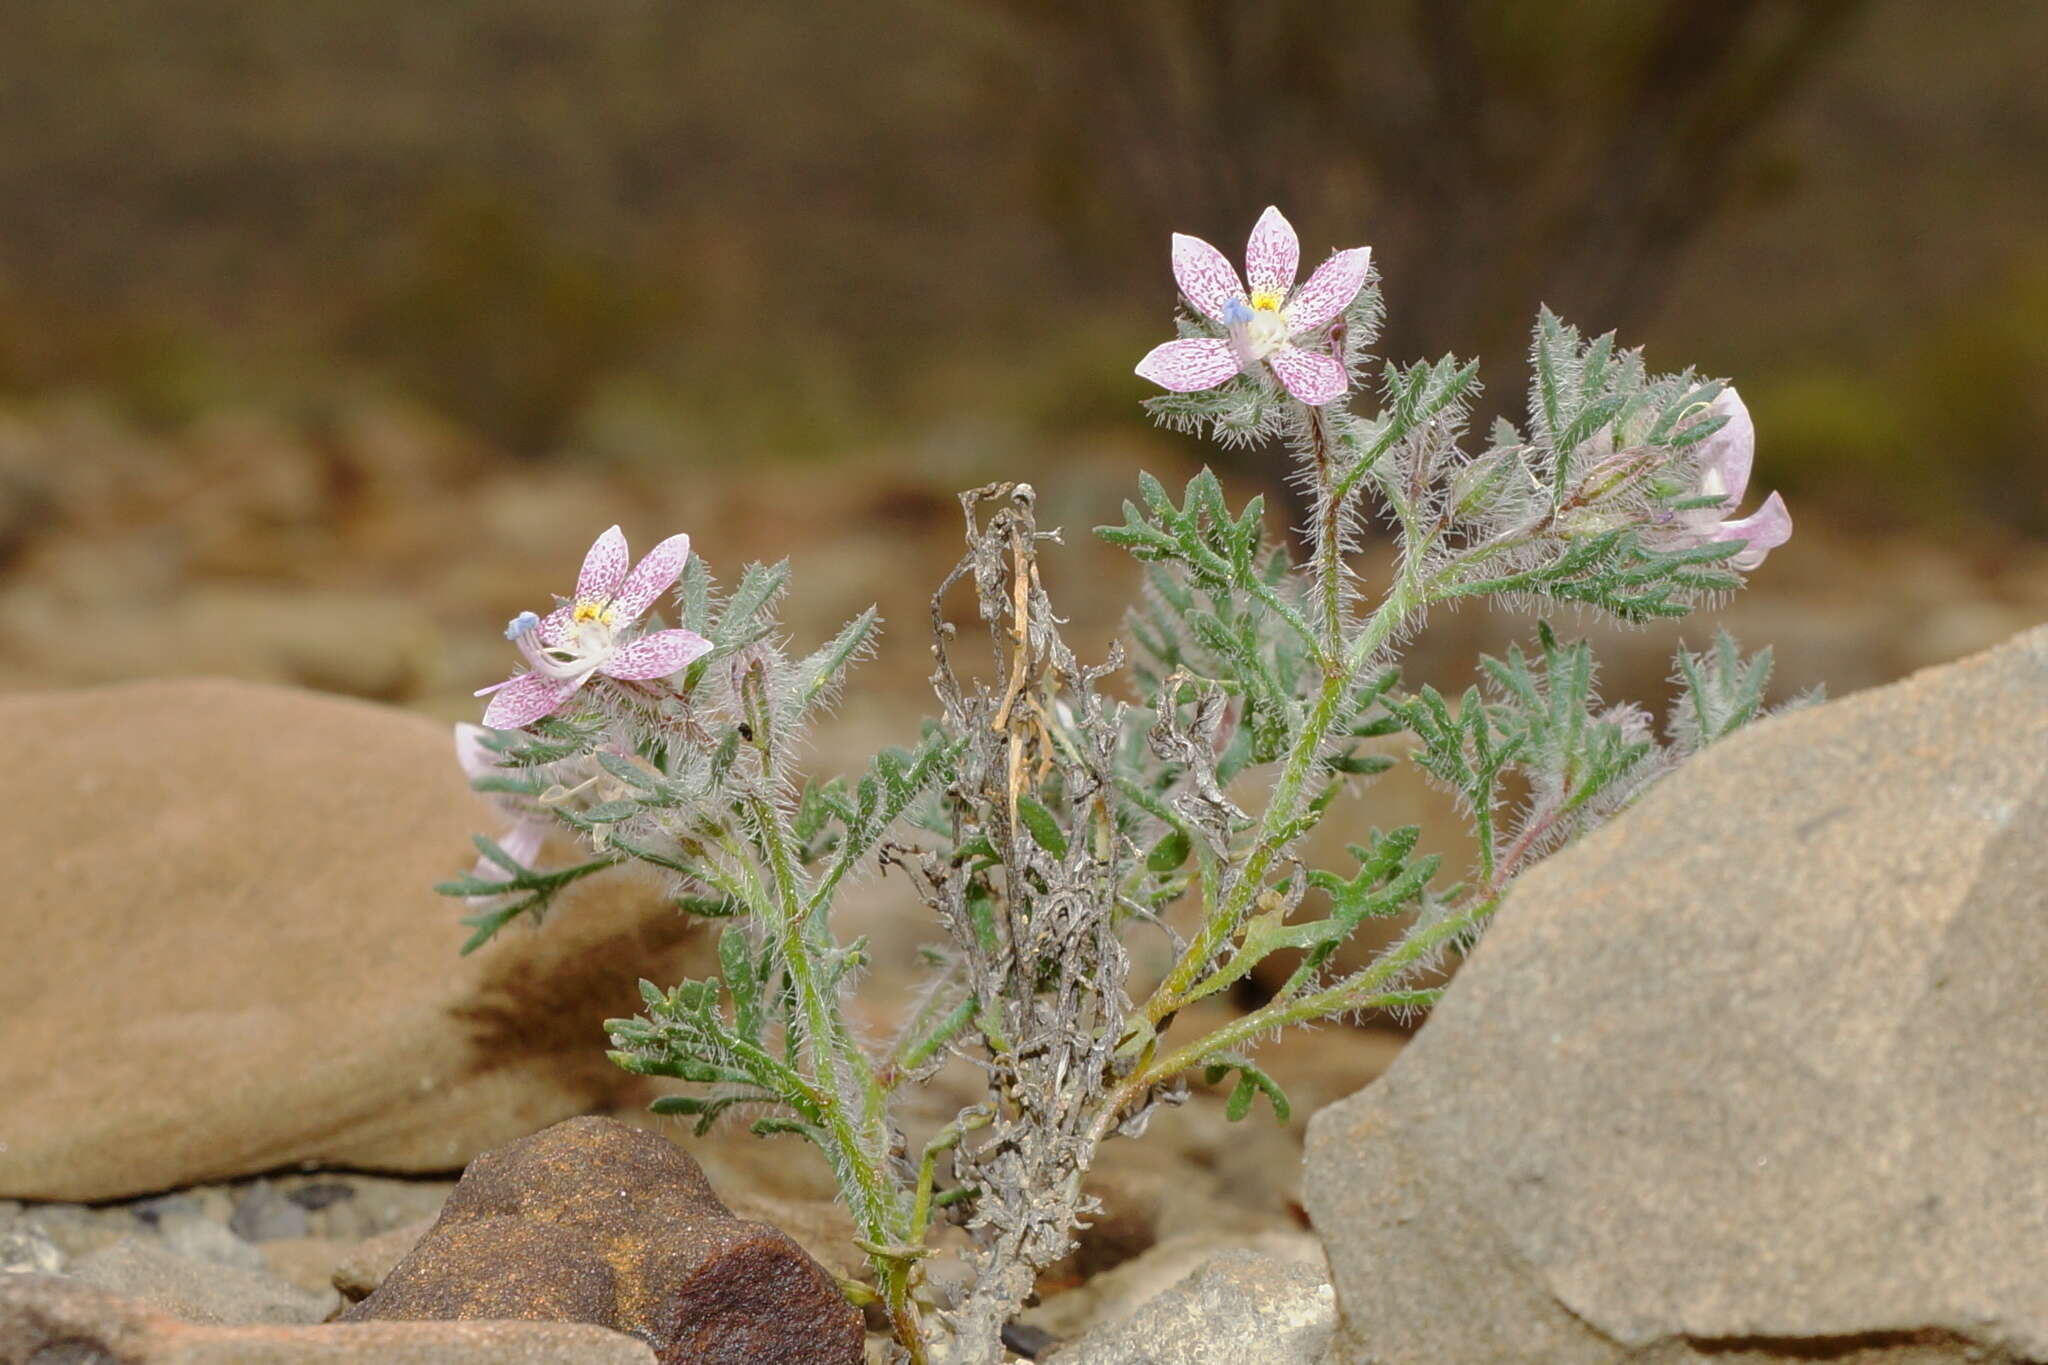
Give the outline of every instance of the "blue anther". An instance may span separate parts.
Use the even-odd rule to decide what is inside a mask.
[[[511,619],[505,630],[505,639],[516,640],[526,633],[537,628],[540,623],[540,619],[537,614],[531,611],[524,611]]]
[[[1227,304],[1223,312],[1222,321],[1229,325],[1239,325],[1250,322],[1256,314],[1244,300],[1232,298]]]

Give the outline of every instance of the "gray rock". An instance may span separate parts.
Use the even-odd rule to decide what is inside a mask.
[[[287,1197],[301,1208],[310,1212],[318,1212],[354,1199],[357,1192],[352,1185],[343,1180],[319,1179],[292,1189]]]
[[[18,1221],[0,1230],[0,1273],[23,1273],[54,1274],[62,1268],[65,1258],[44,1229],[32,1221]]]
[[[1243,1249],[1217,1254],[1171,1288],[1149,1300],[1128,1317],[1097,1330],[1048,1357],[1049,1365],[1316,1365],[1329,1342],[1335,1323],[1334,1296],[1323,1275],[1297,1260]]]
[[[2048,1013],[2039,1006],[2048,971],[2048,628],[1981,656],[1816,709],[1787,714],[1733,737],[1651,790],[1633,811],[1527,876],[1428,1024],[1380,1082],[1317,1115],[1309,1127],[1307,1203],[1329,1256],[1341,1314],[1331,1365],[1426,1365],[1518,1360],[1595,1365],[1821,1358],[1886,1363],[2048,1360]]]
[[[179,1214],[162,1216],[156,1223],[157,1238],[169,1253],[188,1260],[252,1271],[261,1271],[265,1264],[261,1251],[238,1236],[222,1223],[200,1214]]]
[[[251,1243],[301,1238],[309,1235],[308,1211],[305,1207],[284,1195],[267,1180],[259,1180],[246,1189],[237,1200],[228,1225],[237,1236]]]
[[[331,1290],[323,1294],[307,1291],[269,1273],[185,1259],[148,1240],[132,1237],[72,1264],[67,1278],[131,1299],[153,1312],[198,1324],[319,1323],[340,1307],[340,1295]]]
[[[401,1179],[353,1174],[324,1177],[320,1183],[325,1189],[314,1208],[303,1203],[297,1190],[288,1196],[306,1208],[310,1235],[357,1241],[436,1216],[456,1181]]]
[[[168,1193],[163,1193],[132,1201],[128,1206],[134,1217],[152,1227],[169,1218],[190,1216],[203,1217],[225,1225],[232,1213],[235,1197],[231,1189],[223,1185],[199,1185]]]
[[[9,1201],[12,1214],[0,1207],[0,1233],[31,1226],[39,1236],[49,1239],[64,1261],[68,1261],[105,1247],[138,1230],[135,1221],[124,1208],[99,1209],[75,1204],[49,1203],[22,1204]]]
[[[1312,1235],[1299,1232],[1204,1232],[1173,1236],[1069,1290],[1048,1297],[1018,1315],[1016,1324],[1041,1331],[1056,1341],[1074,1340],[1123,1322],[1156,1297],[1180,1283],[1219,1254],[1234,1251],[1256,1252],[1265,1258],[1295,1262],[1312,1270],[1319,1279],[1327,1279],[1321,1246]]]

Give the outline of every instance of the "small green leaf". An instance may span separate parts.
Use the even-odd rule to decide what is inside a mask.
[[[870,644],[878,630],[880,619],[876,608],[870,607],[849,623],[827,644],[806,658],[799,666],[798,697],[800,704],[807,707],[831,687],[850,665]]]
[[[740,733],[736,729],[727,732],[713,755],[710,767],[713,783],[723,783],[736,762],[741,740]]]
[[[915,1036],[899,1052],[898,1061],[902,1066],[913,1069],[921,1066],[956,1037],[973,1019],[980,1007],[977,998],[970,993],[957,1002],[950,1010],[918,1022],[928,1025],[926,1031]]]
[[[1188,834],[1183,830],[1175,828],[1160,839],[1147,856],[1146,865],[1149,871],[1158,874],[1168,874],[1178,869],[1185,862],[1191,851],[1191,844]]]
[[[793,1134],[803,1137],[824,1148],[824,1135],[817,1127],[798,1119],[780,1116],[765,1116],[755,1120],[750,1126],[750,1131],[757,1136],[765,1136],[773,1134]]]
[[[1068,850],[1067,838],[1053,813],[1035,798],[1028,794],[1020,794],[1017,803],[1018,816],[1035,843],[1046,852],[1057,858],[1064,858]]]
[[[528,870],[493,840],[481,834],[473,834],[472,839],[475,846],[484,857],[516,878],[525,874]]]
[[[537,899],[530,897],[522,902],[497,910],[463,918],[461,922],[474,928],[474,932],[459,949],[459,955],[466,956],[492,939],[503,927],[520,914],[533,907]]]
[[[978,946],[984,954],[993,957],[1000,952],[1000,940],[994,920],[994,896],[987,886],[978,879],[969,882],[964,897],[969,918]]]
[[[675,903],[677,908],[687,914],[704,918],[729,919],[745,914],[745,907],[739,902],[729,898],[692,895],[677,896]]]
[[[764,616],[787,584],[790,570],[786,560],[770,566],[757,563],[746,565],[740,583],[727,603],[710,637],[721,652],[741,647],[757,635],[765,624]]]

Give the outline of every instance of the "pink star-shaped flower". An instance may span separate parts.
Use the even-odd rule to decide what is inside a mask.
[[[614,525],[598,537],[585,557],[573,597],[543,619],[528,611],[513,619],[506,631],[530,664],[529,670],[475,694],[493,694],[482,723],[492,729],[517,729],[556,712],[594,673],[621,680],[644,680],[672,675],[711,649],[710,642],[686,629],[671,629],[633,636],[631,626],[676,581],[689,555],[690,537],[678,534],[659,543],[628,575],[629,550],[621,529]]]
[[[1320,332],[1348,308],[1366,281],[1370,267],[1370,247],[1336,251],[1296,290],[1300,250],[1297,235],[1277,208],[1267,207],[1255,226],[1247,245],[1245,282],[1217,247],[1184,233],[1173,235],[1173,269],[1182,292],[1201,315],[1227,328],[1227,336],[1183,339],[1156,346],[1137,366],[1136,373],[1172,391],[1191,392],[1215,388],[1255,365],[1266,364],[1291,396],[1309,406],[1323,406],[1342,396],[1349,384],[1343,361],[1324,349],[1308,349],[1296,343],[1302,337]]]

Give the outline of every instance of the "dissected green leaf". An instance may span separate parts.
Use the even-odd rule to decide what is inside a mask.
[[[1285,1122],[1291,1117],[1291,1106],[1283,1090],[1271,1076],[1248,1058],[1234,1051],[1215,1054],[1204,1066],[1204,1082],[1214,1085],[1234,1070],[1239,1078],[1226,1103],[1226,1118],[1234,1123],[1246,1118],[1256,1094],[1266,1094],[1278,1121]]]

